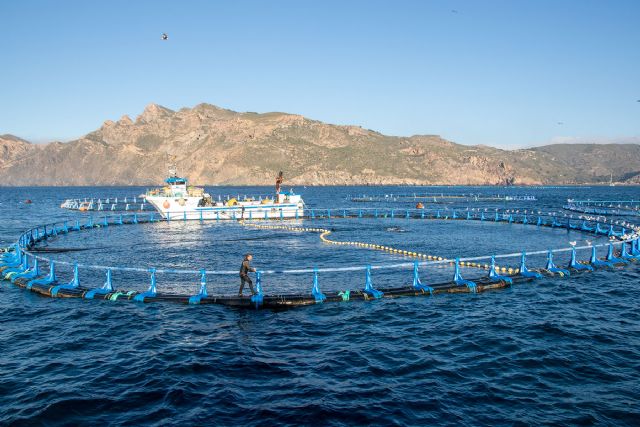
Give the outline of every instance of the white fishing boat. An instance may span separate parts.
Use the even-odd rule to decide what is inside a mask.
[[[218,219],[222,220],[235,219],[286,219],[302,217],[304,212],[304,202],[301,195],[294,194],[293,190],[286,192],[280,191],[281,174],[276,184],[276,191],[273,197],[230,197],[215,199],[202,188],[188,185],[188,179],[177,176],[175,167],[171,167],[170,176],[165,180],[166,186],[151,190],[145,194],[145,199],[166,219]]]

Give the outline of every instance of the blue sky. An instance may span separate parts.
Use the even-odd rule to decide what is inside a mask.
[[[104,120],[127,114],[135,118],[151,101],[174,109],[206,102],[239,111],[285,111],[332,123],[355,124],[392,135],[437,134],[462,144],[484,144],[508,148],[542,144],[552,141],[640,141],[640,27],[640,1],[334,1],[40,1],[0,1],[0,133],[11,133],[34,141],[75,138],[99,127]],[[159,37],[164,31],[171,37],[164,43]]]

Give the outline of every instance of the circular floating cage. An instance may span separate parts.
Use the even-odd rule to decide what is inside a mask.
[[[640,200],[628,199],[630,200],[579,200],[569,199],[563,207],[566,210],[585,214],[603,216],[617,216],[621,217],[634,216],[640,216]]]
[[[194,220],[176,217],[161,218],[154,212],[143,212],[94,215],[92,211],[83,219],[39,225],[24,231],[15,244],[0,255],[0,277],[18,286],[47,297],[95,299],[114,301],[157,302],[161,301],[188,304],[221,304],[234,307],[279,309],[313,304],[411,296],[431,296],[442,293],[478,293],[552,276],[562,280],[598,269],[615,269],[636,261],[640,256],[637,226],[626,221],[616,221],[584,215],[576,217],[560,212],[544,212],[532,209],[496,209],[469,207],[462,209],[404,209],[380,208],[310,209],[292,219],[234,218],[226,221],[219,218]],[[308,251],[303,265],[292,256],[282,268],[259,268],[255,274],[255,293],[241,297],[236,292],[239,273],[237,269],[197,267],[198,251],[184,253],[178,244],[194,234],[220,236],[229,231],[229,246],[250,234],[257,243],[264,233],[277,233],[278,239],[262,243],[264,255],[286,247],[294,254]],[[97,251],[93,258],[82,259],[82,248],[65,247],[74,236],[93,246],[115,239],[132,242],[126,245],[117,264],[97,262],[110,250]],[[514,237],[509,235],[507,225],[518,226],[520,241],[535,233],[551,232],[539,243],[550,246],[577,234],[589,237],[582,245],[575,241],[556,249],[512,250]],[[144,265],[154,248],[154,230],[164,236],[177,236],[176,241],[164,240],[169,246],[159,259]],[[436,224],[441,227],[439,239],[456,245],[441,244],[437,253],[430,253],[432,245],[421,242],[434,233]],[[477,240],[455,238],[460,227],[472,227],[481,237]],[[137,230],[138,234],[118,235],[124,229]],[[299,244],[303,240],[314,240],[319,246]],[[194,248],[199,248],[211,238],[206,236]],[[229,251],[222,245],[218,253]],[[488,243],[495,234],[500,237]]]

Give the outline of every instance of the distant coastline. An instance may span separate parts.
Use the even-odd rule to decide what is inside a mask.
[[[338,188],[353,187],[386,188],[392,187],[399,188],[478,188],[513,189],[539,189],[600,188],[610,188],[609,184],[597,183],[592,184],[559,184],[537,185],[516,185],[510,186],[488,185],[454,185],[442,184],[418,185],[370,184],[330,185],[308,185],[300,184],[285,186],[293,188],[297,192],[302,192],[301,187],[320,188],[327,188],[334,187]],[[0,185],[0,188],[10,189],[27,188],[151,188],[159,186],[156,184],[133,185],[125,184],[101,185]],[[201,187],[218,188],[234,187],[241,188],[259,188],[272,189],[273,185],[251,185],[219,184],[200,184],[196,184]],[[621,187],[625,188],[640,187],[640,184],[616,184],[615,187]]]
[[[450,185],[589,185],[608,184],[611,180],[617,185],[640,185],[640,144],[557,144],[525,149],[504,150],[484,145],[469,146],[454,143],[436,135],[390,136],[357,126],[332,125],[293,114],[279,113],[241,113],[206,104],[174,111],[151,103],[134,121],[126,115],[116,121],[106,120],[100,128],[74,141],[34,144],[13,135],[0,135],[0,171],[4,186],[59,186],[156,185],[163,180],[169,160],[176,163],[181,172],[197,185],[270,185],[279,170],[285,171],[286,183],[293,186],[360,185],[380,186],[389,185],[423,186]]]

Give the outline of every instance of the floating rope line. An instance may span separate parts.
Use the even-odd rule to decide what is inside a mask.
[[[455,261],[441,256],[421,253],[373,243],[354,241],[339,241],[327,238],[332,232],[332,230],[321,228],[316,228],[300,227],[281,225],[264,225],[242,221],[241,225],[259,229],[274,230],[282,230],[296,232],[309,232],[320,233],[319,237],[322,242],[333,245],[342,246],[350,246],[379,251],[395,255],[400,255],[412,258],[416,258],[425,260],[440,261],[453,265]],[[485,264],[468,261],[460,261],[460,266],[488,270],[490,268],[489,264]],[[495,265],[496,269],[510,274],[517,273],[518,269],[502,266],[502,267]]]

